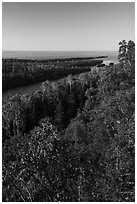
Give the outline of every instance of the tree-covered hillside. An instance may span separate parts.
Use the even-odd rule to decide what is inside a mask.
[[[90,71],[91,67],[92,67],[99,64],[103,62],[103,60],[88,58],[65,58],[63,59],[59,59],[39,60],[19,59],[2,59],[2,90],[5,91],[9,89],[25,86],[39,82],[41,82],[47,80],[56,80],[64,77],[69,75],[69,74],[73,75],[83,73],[81,72],[86,72]]]
[[[3,104],[3,134],[2,138],[3,144],[2,163],[3,175],[3,186],[2,191],[3,202],[77,202],[135,202],[135,44],[131,41],[122,41],[119,45],[119,64],[102,67],[95,67],[88,73],[84,73],[75,77],[70,76],[60,81],[51,83],[47,81],[43,83],[40,90],[31,95],[16,95]]]

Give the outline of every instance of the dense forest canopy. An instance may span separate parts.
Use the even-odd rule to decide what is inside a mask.
[[[2,59],[2,90],[5,91],[9,89],[10,89],[18,87],[25,86],[39,82],[41,82],[47,80],[56,80],[64,77],[69,75],[69,74],[73,75],[81,73],[90,71],[90,68],[103,62],[103,60],[97,59],[87,57],[88,58],[69,58],[59,59],[39,60],[19,59]]]
[[[74,76],[69,76],[57,82],[52,82],[47,81],[43,83],[40,90],[30,95],[16,95],[3,104],[3,133],[2,137],[3,147],[3,152],[2,157],[3,161],[3,201],[13,202],[29,202],[33,201],[38,202],[85,202],[134,202],[135,200],[135,100],[135,44],[131,41],[122,41],[119,45],[119,64],[101,67],[95,67],[89,72]]]

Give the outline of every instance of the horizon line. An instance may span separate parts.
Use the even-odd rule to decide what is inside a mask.
[[[7,51],[5,52],[9,51],[13,52],[11,51],[15,52],[13,51],[23,52],[21,51],[30,52],[91,52],[106,51],[119,51],[117,50],[2,50],[2,52],[3,52]]]

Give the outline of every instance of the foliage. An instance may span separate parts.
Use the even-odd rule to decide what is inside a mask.
[[[119,49],[119,55],[118,57],[120,62],[122,63],[126,63],[132,65],[135,63],[135,44],[134,42],[130,40],[128,43],[124,40],[118,44],[120,45]]]
[[[64,77],[70,74],[73,75],[81,73],[90,71],[90,67],[94,66],[103,62],[102,60],[94,60],[86,58],[80,58],[79,60],[74,58],[70,59],[58,60],[42,60],[31,60],[11,59],[3,59],[2,62],[2,82],[3,86],[2,87],[3,91],[5,91],[12,88],[29,85],[34,83],[41,82],[47,80],[56,80],[60,78]]]
[[[127,43],[123,40],[120,50],[119,56],[121,55],[119,64],[102,67],[96,67],[89,73],[82,74],[75,77],[70,76],[57,82],[51,83],[47,82],[43,83],[40,91],[30,96],[15,96],[6,103],[3,104],[3,201],[9,202],[16,201],[67,202],[135,202],[135,95],[134,74],[135,70],[134,55],[134,43],[130,41]]]

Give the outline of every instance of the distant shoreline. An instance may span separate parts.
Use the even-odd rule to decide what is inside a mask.
[[[54,60],[61,59],[73,59],[71,58],[78,59],[84,58],[87,59],[91,59],[106,58],[114,57],[116,58],[118,54],[118,51],[63,51],[43,51],[2,51],[2,59],[15,59],[38,60],[47,60],[56,59]]]
[[[57,57],[49,58],[51,57],[44,59],[30,57],[30,58],[11,57],[2,57],[3,60],[13,60],[17,61],[15,60],[19,61],[17,60],[22,61],[28,61],[33,62],[31,61],[35,62],[34,61],[38,62],[36,61],[40,62],[38,61],[42,62],[53,61],[58,61],[73,60],[90,60],[90,59],[92,60],[97,59],[108,58],[108,56],[99,56],[95,57]]]

